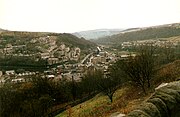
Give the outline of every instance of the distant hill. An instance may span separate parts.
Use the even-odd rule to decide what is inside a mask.
[[[95,30],[83,31],[74,33],[72,34],[80,38],[82,37],[88,40],[93,39],[97,39],[102,37],[109,36],[120,33],[123,29],[99,29]]]
[[[52,36],[54,36],[57,40],[57,44],[63,43],[70,46],[78,47],[82,49],[88,49],[92,47],[96,46],[96,44],[87,40],[86,40],[83,38],[79,38],[71,34],[63,33],[56,33],[40,32],[28,32],[12,31],[5,31],[4,33],[4,31],[0,33],[0,40],[1,38],[4,39],[8,39],[12,41],[17,42],[14,40],[25,40],[27,42],[31,40],[32,39],[37,39],[41,37]]]
[[[6,31],[8,30],[1,29],[0,27],[0,33]]]
[[[57,34],[58,38],[57,39],[57,44],[58,42],[61,43],[62,42],[66,44],[66,45],[80,47],[78,48],[84,49],[88,49],[92,47],[95,47],[97,45],[95,43],[84,39],[85,38],[79,38],[71,34],[65,33],[61,34]]]
[[[104,44],[116,44],[127,41],[145,40],[151,39],[162,38],[166,38],[174,36],[179,36],[180,34],[180,23],[176,23],[174,24],[170,24],[166,25],[156,26],[144,28],[142,28],[128,29],[123,31],[118,34],[97,39],[98,40],[94,40],[94,42]]]
[[[34,38],[42,36],[45,36],[52,33],[42,32],[32,32],[18,31],[11,31],[6,30],[2,31],[2,32],[0,36],[4,36],[4,37],[8,36],[14,38],[12,37],[17,38],[17,37],[20,38]]]

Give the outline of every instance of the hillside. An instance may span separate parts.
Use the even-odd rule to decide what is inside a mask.
[[[62,33],[64,34],[58,34],[58,36],[57,43],[61,43],[62,42],[68,45],[72,46],[76,46],[82,49],[86,49],[96,46],[96,44],[87,40],[86,40],[83,38],[79,38],[73,35],[66,33]]]
[[[12,42],[13,42],[12,45],[16,45],[18,40],[19,40],[24,44],[28,43],[29,42],[33,39],[39,40],[37,39],[53,36],[53,38],[55,38],[57,44],[62,43],[75,47],[78,47],[82,49],[89,49],[90,47],[94,47],[96,44],[87,40],[86,40],[83,38],[79,38],[73,35],[65,33],[61,34],[62,33],[56,33],[40,32],[25,32],[11,31],[7,31],[5,32],[1,32],[0,37],[0,39],[4,40],[4,39],[11,43]]]
[[[2,32],[4,30],[0,28],[0,32]]]
[[[167,64],[164,65],[160,68],[155,76],[154,82],[152,82],[153,86],[148,90],[148,94],[144,95],[140,88],[139,88],[128,83],[123,85],[120,89],[118,89],[114,95],[114,99],[113,103],[110,103],[109,99],[105,96],[101,94],[96,95],[96,96],[89,100],[77,105],[73,107],[70,107],[66,110],[56,116],[57,117],[66,117],[70,115],[74,117],[120,117],[118,116],[111,116],[116,113],[120,113],[127,114],[136,109],[141,105],[141,108],[144,108],[152,114],[154,114],[155,111],[154,106],[149,107],[149,104],[148,106],[142,105],[146,100],[151,99],[152,102],[152,98],[155,94],[156,98],[160,98],[157,95],[162,96],[163,101],[159,100],[162,102],[167,105],[167,106],[164,111],[160,109],[160,112],[162,112],[166,114],[167,110],[166,112],[167,107],[171,107],[178,106],[175,104],[177,104],[176,100],[180,95],[176,93],[179,91],[179,81],[178,81],[174,83],[174,81],[178,80],[179,76],[180,59],[171,63]],[[170,90],[166,88],[160,88],[166,91],[163,94],[162,91],[158,94],[155,90],[155,88],[159,86],[162,83],[168,83],[170,84],[165,87],[171,87]],[[136,113],[132,116],[129,115],[128,117],[135,117],[139,117],[137,111],[135,111]],[[158,108],[163,108],[163,104]],[[162,103],[156,103],[157,105]],[[174,85],[172,87],[172,84],[176,84]],[[164,103],[164,100],[166,102],[168,103]],[[156,116],[151,116],[154,117]]]
[[[122,29],[99,29],[95,30],[83,31],[74,33],[72,34],[80,38],[82,37],[88,40],[93,39],[97,39],[102,37],[109,36],[120,33],[120,32],[124,30]]]
[[[0,28],[0,33],[6,31],[6,30]]]
[[[166,38],[175,36],[179,36],[180,34],[180,23],[175,23],[177,24],[173,24],[157,26],[152,27],[144,28],[133,30],[128,31],[128,30],[115,35],[109,36],[103,38],[99,38],[99,39],[94,41],[94,42],[104,44],[118,44],[122,42],[129,41],[144,40],[160,38]]]

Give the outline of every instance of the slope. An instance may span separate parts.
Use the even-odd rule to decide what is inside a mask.
[[[102,38],[99,39],[94,41],[94,42],[104,44],[118,44],[125,41],[129,41],[144,40],[160,38],[166,38],[174,36],[179,36],[180,34],[180,23],[175,23],[177,24],[172,24],[159,26],[153,27],[143,28],[136,30],[132,31],[128,31],[122,32],[116,35],[106,37]]]
[[[84,39],[85,38],[79,38],[71,34],[65,33],[61,34],[56,35],[58,36],[57,40],[57,44],[63,43],[62,42],[66,44],[66,45],[80,47],[78,48],[84,49],[88,49],[92,47],[95,47],[97,45],[94,43],[89,41]]]
[[[96,44],[87,40],[86,40],[83,38],[79,38],[71,34],[66,33],[60,34],[62,33],[56,33],[40,32],[28,32],[12,31],[7,31],[5,32],[1,32],[0,37],[0,39],[5,40],[7,40],[11,42],[15,42],[18,40],[23,42],[25,44],[32,40],[33,39],[38,39],[42,37],[53,36],[57,39],[56,40],[57,45],[61,43],[75,47],[78,47],[82,49],[88,49],[92,47],[96,46]],[[12,43],[14,44],[16,43]]]

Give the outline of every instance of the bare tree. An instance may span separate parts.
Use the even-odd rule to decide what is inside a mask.
[[[101,92],[109,98],[112,103],[113,99],[113,96],[115,92],[119,87],[119,83],[120,83],[119,77],[117,77],[118,71],[114,71],[112,68],[111,70],[109,70],[108,74],[104,74],[101,70],[92,70],[88,72],[85,76],[82,81],[84,85],[83,87],[85,88],[82,88],[88,92],[89,93],[93,93],[91,92],[97,91]]]
[[[108,96],[108,97],[112,103],[113,101],[113,96],[116,90],[119,88],[115,80],[110,78],[110,77],[106,78],[101,79],[99,83],[98,84],[99,89],[104,95]]]
[[[108,71],[101,80],[99,80],[98,86],[100,91],[107,96],[108,96],[108,97],[112,103],[113,101],[113,96],[116,91],[121,85],[123,80],[121,79],[123,79],[122,76],[121,71],[116,64],[114,64],[111,66],[110,67]]]
[[[140,48],[136,56],[134,57],[130,56],[127,60],[121,61],[119,61],[119,65],[124,72],[131,78],[131,80],[141,87],[143,90],[145,94],[146,92],[145,87],[147,82],[148,87],[148,89],[151,85],[150,81],[152,77],[154,70],[154,51],[155,51],[153,47],[151,46],[144,46]]]

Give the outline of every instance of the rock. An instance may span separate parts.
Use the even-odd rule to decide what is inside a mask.
[[[165,87],[167,88],[176,90],[180,95],[180,81],[177,81],[173,83],[168,83],[170,84]]]
[[[159,110],[158,109],[154,104],[149,102],[146,102],[140,106],[139,109],[143,111],[152,117],[161,117],[160,114]]]
[[[165,117],[165,116],[169,117],[168,114],[168,110],[165,103],[159,98],[152,98],[147,101],[148,102],[149,102],[155,105],[158,110],[159,110],[161,117]]]
[[[155,92],[149,99],[136,109],[128,114],[127,113],[127,117],[179,117],[180,115],[180,81],[174,81],[176,82],[167,83],[169,84],[164,84],[159,87],[157,87]]]
[[[164,101],[166,105],[169,111],[170,110],[175,107],[173,106],[176,106],[177,102],[175,98],[172,96],[162,92],[156,92],[153,97],[154,98],[161,98],[159,99],[163,100],[163,103]]]
[[[141,110],[135,110],[131,112],[126,116],[129,117],[152,117],[149,115],[145,112]]]
[[[116,112],[112,114],[111,113],[110,117],[125,117],[125,114],[123,114],[119,112]]]
[[[157,87],[154,89],[156,90],[163,87],[168,85],[168,83],[163,83],[161,84]]]
[[[165,93],[175,98],[177,102],[180,102],[180,95],[177,90],[172,89],[165,87],[162,89],[160,89],[157,91]]]

